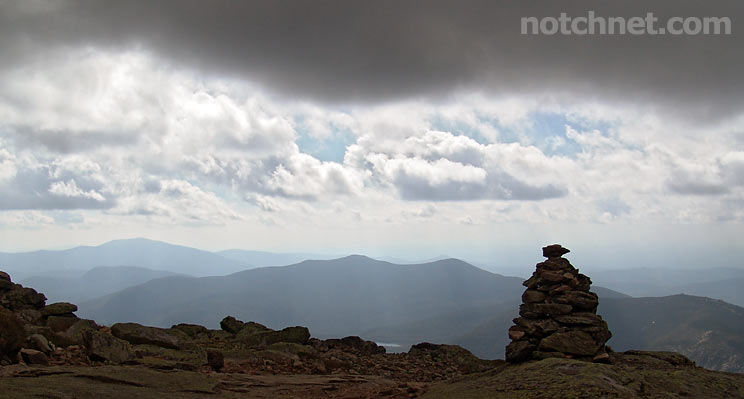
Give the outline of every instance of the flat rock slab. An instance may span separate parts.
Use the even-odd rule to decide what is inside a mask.
[[[169,330],[160,328],[144,326],[136,323],[116,323],[111,328],[111,333],[116,337],[124,340],[132,344],[142,344],[153,345],[173,349],[179,349],[183,342],[179,336],[174,332],[178,330]]]

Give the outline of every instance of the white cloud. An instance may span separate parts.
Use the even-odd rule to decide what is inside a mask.
[[[79,198],[88,198],[97,201],[102,202],[106,200],[101,194],[94,190],[85,191],[77,187],[77,185],[74,179],[70,179],[69,181],[59,181],[52,183],[49,189],[49,192],[55,195],[66,197]]]

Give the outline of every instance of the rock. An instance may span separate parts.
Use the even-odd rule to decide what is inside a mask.
[[[520,305],[520,315],[530,318],[542,317],[553,315],[561,315],[570,313],[573,309],[571,305],[563,304],[556,304],[552,303],[548,304],[528,303]]]
[[[606,324],[603,319],[599,316],[595,314],[591,313],[576,313],[569,315],[562,315],[553,317],[553,319],[559,323],[567,325],[581,325],[598,326],[602,326]]]
[[[67,329],[63,332],[60,335],[69,340],[69,344],[63,346],[69,346],[70,344],[79,345],[83,344],[84,335],[85,331],[96,331],[101,328],[92,320],[83,319],[79,319]]]
[[[48,365],[49,361],[48,357],[42,352],[37,350],[24,348],[19,351],[23,360],[26,364],[33,365]]]
[[[542,252],[544,257],[551,258],[560,258],[565,254],[571,251],[567,249],[558,244],[554,244],[542,248]]]
[[[596,342],[590,334],[582,331],[570,331],[563,333],[557,332],[546,337],[540,341],[539,348],[542,351],[550,351],[582,356],[595,356],[600,348],[600,344]]]
[[[181,323],[182,324],[174,325],[170,328],[176,330],[177,330],[187,335],[192,339],[196,338],[200,336],[207,335],[210,331],[205,327],[200,325]]]
[[[83,337],[86,353],[91,360],[98,361],[109,361],[117,363],[122,363],[134,359],[134,353],[129,343],[123,340],[117,338],[112,335],[98,331],[92,331],[88,330],[83,333]]]
[[[603,363],[607,364],[611,362],[611,359],[609,354],[605,352],[597,355],[592,359],[593,362],[598,363]]]
[[[313,339],[312,345],[318,347],[323,345],[325,350],[337,349],[345,352],[352,353],[359,356],[366,356],[386,353],[386,349],[372,341],[367,341],[357,336],[350,336],[339,339],[329,339],[316,342]]]
[[[546,294],[542,292],[528,289],[523,293],[522,298],[523,302],[526,303],[536,303],[544,301],[546,297]]]
[[[210,368],[218,373],[224,366],[224,356],[222,352],[215,350],[207,350],[207,362]]]
[[[222,330],[229,332],[233,334],[237,334],[239,332],[243,329],[245,323],[231,316],[227,316],[220,322],[220,326]]]
[[[6,357],[9,359],[16,359],[18,352],[26,342],[26,336],[23,324],[21,322],[12,312],[0,308],[0,358]]]
[[[509,329],[508,334],[510,339],[513,340],[519,340],[523,338],[526,334],[524,330],[521,329],[517,326],[513,326]]]
[[[26,309],[40,309],[45,305],[46,297],[42,294],[37,292],[31,288],[23,287],[18,284],[13,284],[12,288],[0,296],[0,305],[10,310],[15,311]]]
[[[584,311],[595,312],[598,305],[598,297],[595,293],[578,291],[563,292],[562,295],[556,295],[553,299],[554,302],[564,304],[568,304],[578,311]]]
[[[15,312],[16,316],[22,321],[29,324],[40,325],[42,321],[42,317],[41,313],[37,310],[33,309],[23,309]]]
[[[240,332],[240,333],[249,335],[261,332],[272,331],[271,329],[259,323],[252,321],[244,323],[244,325]]]
[[[564,281],[562,280],[566,280],[566,278],[563,273],[557,272],[548,271],[544,272],[539,275],[542,280],[554,283],[558,283]]]
[[[309,330],[305,327],[298,326],[294,327],[289,327],[279,331],[267,331],[249,335],[240,335],[237,337],[239,341],[249,346],[267,346],[279,342],[287,342],[291,343],[304,344],[308,343],[310,336]]]
[[[173,349],[179,349],[183,342],[179,335],[174,334],[173,330],[169,330],[160,328],[143,326],[136,323],[116,323],[111,328],[111,332],[113,336],[124,340],[132,344],[148,344]]]
[[[8,291],[12,289],[13,288],[13,284],[10,277],[7,273],[0,271],[0,292]]]
[[[64,332],[81,319],[71,314],[63,316],[53,315],[48,317],[46,321],[46,326],[50,328],[54,332]]]
[[[506,361],[511,362],[519,362],[527,360],[531,357],[536,348],[536,346],[527,341],[512,341],[506,348],[505,355]]]
[[[47,305],[41,309],[41,313],[43,317],[46,317],[54,315],[65,315],[70,314],[78,310],[78,307],[74,304],[69,303],[65,302],[60,302]]]
[[[49,344],[47,338],[40,334],[34,334],[29,337],[28,342],[32,349],[35,349],[47,354],[51,353],[52,349]]]
[[[515,323],[525,331],[527,335],[541,338],[558,330],[560,326],[557,322],[552,319],[538,319],[516,318]]]

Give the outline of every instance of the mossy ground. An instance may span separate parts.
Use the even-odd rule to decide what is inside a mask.
[[[744,375],[711,371],[683,363],[681,355],[653,352],[629,352],[625,354],[614,354],[614,364],[598,364],[566,359],[548,359],[513,365],[505,363],[487,372],[463,377],[434,385],[423,397],[430,399],[455,397],[464,399],[497,398],[674,398],[744,398]]]

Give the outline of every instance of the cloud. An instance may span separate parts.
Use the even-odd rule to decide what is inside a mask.
[[[554,175],[549,166],[554,162],[537,149],[514,144],[497,143],[486,145],[480,144],[470,138],[439,131],[427,131],[400,141],[387,139],[384,134],[371,134],[361,137],[355,145],[349,147],[346,160],[347,164],[356,163],[359,168],[370,167],[374,173],[371,177],[383,185],[392,185],[404,200],[461,201],[469,201],[485,199],[536,200],[561,197],[567,194],[566,190],[550,183],[546,175]]]
[[[40,160],[33,157],[26,157],[19,159],[5,151],[0,151],[1,178],[0,183],[0,210],[47,209],[106,209],[114,206],[116,202],[116,195],[110,191],[108,185],[102,175],[99,165],[91,162],[77,159],[69,159],[65,161],[55,160]]]
[[[242,220],[243,216],[234,210],[213,192],[206,191],[183,180],[172,179],[159,181],[159,191],[146,193],[122,199],[121,204],[111,212],[115,214],[138,216],[163,223],[208,224],[223,224],[229,221]]]
[[[740,95],[744,86],[737,66],[742,64],[740,32],[735,25],[731,36],[604,36],[520,35],[521,16],[586,16],[589,9],[601,16],[643,17],[651,11],[662,21],[671,16],[728,17],[736,24],[743,14],[737,1],[720,1],[713,4],[690,0],[606,2],[587,1],[534,3],[476,0],[462,2],[430,1],[424,9],[415,3],[388,1],[372,4],[361,1],[333,1],[296,4],[270,1],[237,2],[226,0],[211,1],[206,15],[204,3],[196,0],[155,2],[140,0],[112,3],[89,0],[70,0],[63,2],[34,2],[35,7],[7,1],[0,4],[0,42],[4,55],[0,68],[8,69],[55,49],[87,46],[117,50],[139,46],[170,63],[204,71],[208,74],[246,79],[288,96],[340,103],[374,102],[423,96],[438,98],[457,90],[482,90],[496,95],[520,93],[562,95],[565,100],[589,97],[612,103],[636,104],[640,102],[673,112],[683,108],[693,120],[701,116],[707,119],[738,113],[744,101]]]

